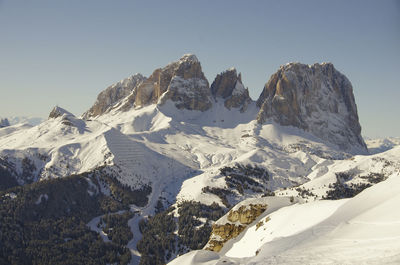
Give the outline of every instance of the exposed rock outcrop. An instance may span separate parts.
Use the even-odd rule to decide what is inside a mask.
[[[214,98],[217,100],[221,97],[224,101],[224,105],[229,109],[234,108],[239,108],[242,112],[246,110],[247,106],[251,101],[248,90],[244,86],[241,79],[241,73],[237,74],[236,68],[231,68],[217,75],[214,81],[211,86],[211,92]]]
[[[247,206],[244,205],[240,206],[238,210],[233,210],[229,212],[227,217],[228,221],[233,222],[239,222],[242,224],[247,225],[253,222],[256,218],[257,217],[266,210],[267,206],[268,205],[260,204],[251,204]]]
[[[154,70],[150,77],[146,78],[139,74],[137,74],[121,81],[109,87],[100,93],[95,103],[88,111],[83,114],[83,118],[87,119],[101,115],[113,109],[117,109],[123,111],[127,111],[135,107],[142,107],[151,104],[163,104],[168,100],[174,101],[176,107],[180,109],[196,110],[205,111],[212,107],[212,98],[209,84],[202,70],[201,65],[196,56],[192,54],[186,54],[177,61],[172,63],[164,67]]]
[[[250,204],[248,205],[242,205],[236,209],[236,207],[229,211],[226,218],[226,222],[216,222],[212,227],[212,233],[210,239],[205,248],[205,249],[218,252],[222,249],[223,245],[229,240],[236,237],[250,224],[267,209],[267,204]]]
[[[361,136],[361,127],[359,123],[358,116],[351,83],[345,76],[335,69],[331,63],[327,63],[308,65],[297,63],[289,63],[281,67],[276,73],[271,76],[257,102],[257,106],[261,108],[257,118],[258,122],[262,124],[270,119],[282,125],[290,125],[303,129],[328,142],[335,144],[342,150],[366,153],[367,149],[364,141]]]
[[[55,106],[50,113],[48,119],[52,119],[57,118],[64,115],[66,116],[70,116],[74,117],[74,115],[66,110],[58,106]]]
[[[161,69],[156,69],[150,77],[138,87],[135,102],[135,106],[143,106],[149,104],[156,103],[160,100],[159,104],[164,104],[169,99],[175,102],[176,107],[180,109],[184,109],[205,111],[212,106],[211,99],[211,95],[208,82],[202,71],[200,63],[195,55],[190,54],[186,54],[178,61],[172,63]]]
[[[5,127],[10,126],[10,124],[7,118],[3,118],[5,119],[0,119],[0,128],[4,128]]]
[[[218,225],[214,224],[212,227],[212,236],[207,245],[205,249],[217,252],[219,252],[227,241],[230,239],[235,238],[245,229],[245,226],[228,223],[227,223],[223,225]]]
[[[122,99],[123,99],[129,95],[136,96],[136,88],[146,80],[146,78],[140,74],[135,74],[112,85],[107,88],[99,94],[95,103],[82,117],[87,118],[98,116],[108,111],[120,103]]]
[[[76,127],[80,129],[80,131],[84,130],[85,124],[85,122],[83,120],[76,118],[73,114],[62,108],[58,106],[57,106],[53,108],[54,109],[50,112],[48,120],[49,119],[55,119],[61,117],[61,124],[68,126],[71,126]]]

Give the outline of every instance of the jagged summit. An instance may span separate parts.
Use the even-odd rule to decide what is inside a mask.
[[[73,114],[62,108],[58,106],[55,106],[50,113],[48,119],[56,118],[64,115],[69,116],[76,117]]]
[[[233,91],[235,88],[237,82],[241,83],[241,74],[238,75],[236,69],[233,67],[224,71],[217,75],[214,81],[211,86],[211,92],[214,97],[221,97],[225,99],[230,96],[231,96]]]
[[[242,82],[241,73],[237,74],[237,70],[233,67],[217,75],[214,81],[211,86],[211,93],[215,99],[221,98],[224,100],[224,104],[228,109],[235,108],[241,108],[241,111],[245,111],[249,102],[251,102],[249,95],[248,89],[245,88]]]
[[[280,68],[286,68],[291,66],[300,65],[306,66],[310,68],[313,68],[311,67],[319,65],[321,66],[328,65],[332,65],[332,66],[334,65],[330,62],[325,62],[309,64],[304,64],[300,62],[287,62],[287,63],[280,66]]]
[[[258,122],[262,124],[270,119],[282,125],[291,125],[305,130],[324,140],[334,144],[344,150],[349,150],[356,146],[359,151],[367,152],[366,146],[361,136],[361,127],[359,123],[356,104],[351,83],[346,77],[334,68],[333,64],[327,63],[309,65],[298,63],[290,63],[280,67],[278,71],[272,75],[270,79],[266,84],[257,102],[257,106],[261,108],[257,118]]]
[[[168,100],[172,101],[178,109],[182,109],[206,111],[212,107],[214,101],[222,96],[226,109],[239,108],[243,112],[251,101],[248,90],[243,85],[240,72],[239,75],[234,67],[230,68],[217,76],[211,88],[202,70],[201,65],[195,54],[184,54],[180,59],[167,65],[162,68],[158,68],[147,78],[139,74],[134,75],[115,84],[109,87],[100,93],[94,105],[86,112],[82,115],[85,119],[98,116],[108,112],[113,109],[121,111],[127,111],[133,108],[138,108],[153,104],[158,104],[162,105]]]
[[[198,63],[199,61],[197,57],[196,56],[196,55],[188,53],[189,54],[184,54],[179,60],[179,62],[185,62]]]
[[[198,110],[203,111],[207,110],[212,107],[211,94],[208,81],[202,71],[201,65],[196,56],[192,54],[186,54],[178,61],[168,65],[161,70],[161,76],[165,76],[167,83],[164,95],[164,90],[162,87],[157,95],[160,100],[159,104],[163,104],[168,100],[173,101],[178,109]]]
[[[272,121],[284,126],[294,126],[306,131],[323,140],[332,143],[347,152],[368,152],[361,135],[361,128],[358,118],[357,110],[350,81],[342,74],[335,69],[332,63],[326,62],[309,65],[296,62],[291,62],[281,66],[266,84],[256,104],[260,111],[255,119],[261,124]],[[218,74],[210,86],[202,70],[201,64],[196,56],[192,54],[185,54],[178,60],[169,64],[164,67],[155,69],[148,79],[140,74],[134,75],[111,86],[99,94],[95,104],[82,116],[85,118],[96,117],[113,110],[122,112],[154,104],[163,105],[169,100],[177,109],[195,110],[204,112],[210,109],[217,102],[222,102],[227,109],[238,109],[242,112],[246,112],[248,105],[252,102],[247,88],[243,85],[242,76],[234,67],[228,69]]]
[[[100,115],[107,112],[113,108],[120,104],[121,100],[135,92],[136,87],[140,85],[140,84],[147,79],[139,73],[137,73],[114,84],[108,87],[98,95],[97,99],[94,105],[85,113],[83,115],[84,118],[88,118]]]
[[[100,94],[94,106],[87,112],[83,115],[85,118],[100,115],[111,109],[117,108],[122,111],[126,111],[138,107],[142,107],[151,104],[163,104],[166,100],[170,100],[174,102],[177,108],[184,109],[205,111],[211,107],[211,95],[208,82],[203,72],[199,61],[195,55],[191,54],[185,54],[178,60],[169,64],[162,68],[158,68],[147,78],[141,76],[135,75],[131,82],[120,82],[108,88]]]

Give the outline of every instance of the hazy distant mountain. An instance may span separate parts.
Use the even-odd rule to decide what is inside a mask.
[[[36,117],[18,116],[10,116],[12,117],[8,117],[8,119],[11,125],[13,125],[21,123],[27,123],[31,125],[37,125],[41,123],[44,119],[40,117]]]
[[[385,138],[367,138],[365,141],[368,147],[369,152],[372,154],[380,153],[391,149],[395,147],[400,145],[400,137],[387,137]]]
[[[6,127],[11,125],[10,124],[7,118],[3,119],[0,119],[0,128]]]

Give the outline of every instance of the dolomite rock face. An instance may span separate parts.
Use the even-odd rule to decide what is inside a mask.
[[[223,245],[229,240],[236,237],[250,224],[267,209],[267,204],[250,204],[248,205],[242,205],[237,210],[233,209],[228,213],[227,218],[227,222],[222,224],[218,223],[213,224],[212,229],[212,233],[210,239],[205,248],[207,250],[218,252],[222,249]]]
[[[143,106],[156,103],[164,104],[167,99],[174,101],[177,108],[181,109],[198,110],[205,111],[211,107],[211,95],[208,82],[203,73],[199,62],[195,55],[189,54],[185,54],[179,61],[169,64],[163,68],[156,69],[148,79],[138,86],[136,95],[134,101],[134,106]]]
[[[64,115],[65,116],[70,116],[74,117],[74,115],[66,110],[58,106],[55,106],[50,113],[48,119],[54,119]]]
[[[111,109],[120,103],[122,99],[130,95],[136,96],[137,87],[144,82],[146,78],[140,74],[135,74],[112,85],[107,88],[99,94],[95,103],[87,112],[83,114],[83,118],[88,118],[98,116],[109,111]]]
[[[205,249],[217,252],[219,252],[227,241],[230,239],[237,237],[245,228],[245,226],[226,223],[228,224],[222,225],[213,225],[212,228],[212,235]]]
[[[219,74],[218,74],[211,86],[211,92],[215,100],[221,99],[224,100],[224,104],[228,109],[235,108],[239,108],[242,112],[246,110],[247,106],[251,101],[248,90],[244,86],[241,79],[241,74],[237,74],[236,68],[231,68]]]
[[[196,56],[192,54],[184,54],[178,61],[171,63],[164,67],[154,70],[151,76],[147,78],[139,74],[137,74],[121,81],[109,87],[100,93],[94,105],[88,111],[83,114],[83,118],[87,119],[101,115],[108,112],[113,109],[123,111],[127,111],[133,108],[146,106],[152,104],[163,104],[168,100],[174,101],[176,107],[180,109],[196,110],[205,111],[212,107],[212,97],[209,84],[202,70],[201,65]]]
[[[357,153],[367,153],[367,148],[361,136],[361,128],[359,121],[351,83],[345,76],[335,69],[331,63],[327,63],[308,65],[297,63],[290,63],[283,66],[272,76],[265,86],[262,93],[257,101],[257,105],[260,109],[257,120],[261,125],[268,120],[272,120],[282,125],[289,125],[303,129],[324,140],[336,145],[342,150]]]
[[[205,111],[211,108],[212,106],[211,96],[207,80],[195,78],[190,79],[186,80],[176,75],[171,81],[171,83],[167,91],[163,96],[161,100],[160,104],[163,104],[169,99],[175,102],[175,106],[179,109],[185,109],[192,110]]]
[[[186,54],[178,61],[170,64],[160,70],[158,81],[154,83],[154,91],[151,100],[154,102],[160,99],[160,104],[164,104],[169,99],[175,103],[175,106],[179,109],[183,109],[205,111],[212,107],[211,93],[208,82],[202,71],[200,63],[195,55],[190,54]]]
[[[227,217],[228,221],[232,222],[236,222],[238,221],[242,224],[247,225],[251,223],[262,213],[266,210],[267,206],[263,204],[251,204],[248,206],[242,206],[236,211],[231,211],[229,212]]]

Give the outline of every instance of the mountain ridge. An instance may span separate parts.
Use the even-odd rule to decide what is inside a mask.
[[[322,139],[336,145],[341,149],[353,153],[369,153],[362,136],[351,82],[330,63],[307,65],[299,63],[289,63],[281,66],[271,77],[256,101],[259,112],[254,118],[261,124],[272,120],[284,126],[290,125],[309,132]],[[248,105],[253,101],[249,95],[248,89],[244,87],[241,74],[237,72],[235,68],[228,69],[217,75],[210,86],[202,71],[200,63],[196,56],[192,54],[186,54],[177,61],[173,62],[162,68],[157,68],[149,78],[144,77],[141,82],[127,90],[125,97],[120,97],[117,104],[111,98],[100,97],[108,93],[115,94],[112,90],[118,88],[118,83],[101,92],[95,104],[91,109],[98,105],[110,107],[107,102],[112,102],[120,106],[116,109],[127,111],[131,108],[139,108],[152,104],[164,105],[167,100],[173,101],[178,109],[199,110],[203,112],[210,109],[218,100],[223,100],[226,109],[237,108],[244,113]],[[82,116],[87,118],[89,111]],[[100,112],[97,116],[90,114],[94,117],[104,114]]]

